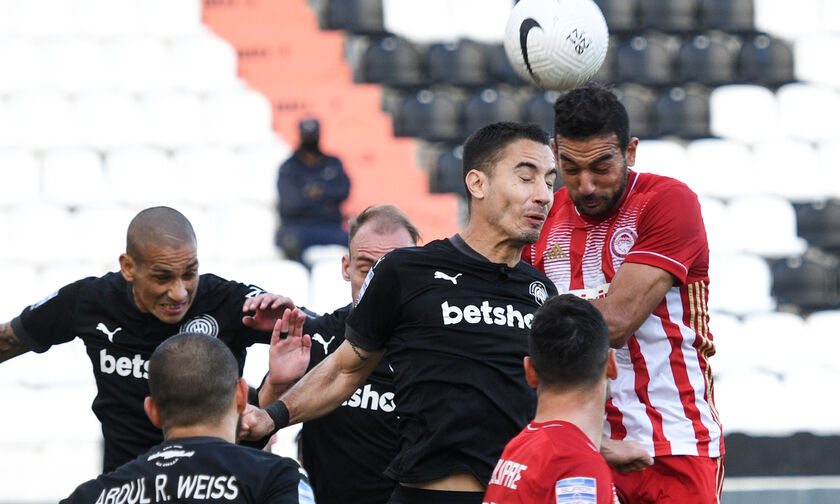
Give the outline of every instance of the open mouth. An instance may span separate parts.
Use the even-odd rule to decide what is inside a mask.
[[[166,313],[171,314],[178,314],[182,312],[186,307],[186,303],[179,303],[177,304],[160,304],[160,306]]]

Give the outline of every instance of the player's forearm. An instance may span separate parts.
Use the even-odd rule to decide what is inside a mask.
[[[364,383],[368,374],[342,372],[336,364],[335,359],[327,358],[305,375],[301,380],[282,395],[281,399],[289,410],[290,418],[290,424],[307,421],[323,416],[338,407],[351,396],[356,389]]]
[[[290,389],[293,383],[289,383],[281,386],[271,384],[267,378],[266,378],[259,390],[258,394],[260,407],[264,408],[269,405],[277,401],[284,393]]]
[[[608,327],[610,336],[610,346],[614,348],[622,348],[639,327],[646,317],[636,321],[631,310],[625,308],[622,304],[608,301],[608,298],[595,299],[591,300],[594,306],[599,309]]]
[[[10,322],[0,324],[0,362],[2,362],[24,353],[28,351],[28,350],[21,342],[16,335],[12,327]]]

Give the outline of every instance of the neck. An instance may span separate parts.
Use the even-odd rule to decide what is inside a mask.
[[[513,268],[520,261],[522,251],[524,244],[513,240],[508,236],[503,236],[488,226],[482,226],[475,224],[476,219],[470,219],[470,221],[460,235],[465,242],[473,249],[494,263],[504,263]]]
[[[220,438],[231,443],[236,443],[236,429],[237,425],[236,420],[232,421],[227,419],[217,424],[200,424],[188,426],[180,426],[167,428],[164,434],[165,439],[192,437],[211,437]]]
[[[592,442],[596,447],[600,447],[602,434],[606,395],[604,383],[600,383],[597,387],[561,392],[555,392],[542,387],[538,388],[538,402],[536,414],[534,421],[540,423],[560,420],[575,424]]]

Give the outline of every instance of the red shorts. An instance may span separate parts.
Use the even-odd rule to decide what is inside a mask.
[[[662,456],[654,458],[654,464],[639,472],[631,473],[619,473],[613,469],[612,473],[617,494],[624,504],[671,503],[720,504],[724,471],[724,458],[710,458],[695,456]]]

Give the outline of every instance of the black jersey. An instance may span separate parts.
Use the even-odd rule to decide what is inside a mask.
[[[290,504],[314,503],[308,483],[294,460],[277,456],[267,452],[236,445],[216,437],[187,437],[170,439],[117,469],[80,485],[68,498],[60,502],[64,504],[124,503],[195,502]]]
[[[347,320],[346,339],[367,351],[386,350],[385,357],[394,371],[399,435],[398,453],[385,473],[399,481],[411,483],[433,480],[461,470],[472,472],[484,485],[488,483],[494,466],[506,443],[517,434],[533,416],[536,402],[535,392],[525,381],[523,359],[528,351],[527,337],[533,313],[548,296],[556,294],[554,286],[543,274],[522,261],[514,267],[491,262],[473,250],[457,235],[451,239],[434,241],[423,247],[397,249],[384,256],[370,272],[361,290],[359,303]]]
[[[11,322],[14,331],[24,345],[37,352],[44,352],[52,345],[67,342],[77,337],[83,340],[92,364],[98,392],[91,407],[101,423],[105,442],[104,471],[110,471],[130,460],[162,441],[163,433],[151,423],[144,412],[143,401],[149,393],[147,379],[148,360],[157,346],[167,338],[183,330],[205,333],[219,338],[229,347],[238,361],[241,373],[248,346],[255,342],[269,343],[271,334],[250,329],[242,323],[242,306],[246,298],[264,292],[257,287],[226,280],[210,274],[201,275],[194,301],[181,323],[175,324],[164,323],[151,314],[141,312],[134,303],[131,284],[127,283],[120,273],[111,273],[99,278],[91,277],[69,284],[41,301],[27,308]]]
[[[383,358],[368,379],[351,397],[329,415],[303,423],[301,438],[302,463],[309,474],[318,504],[385,504],[393,491],[396,482],[383,474],[396,453],[397,431],[392,373]],[[305,319],[303,332],[312,336],[310,369],[336,350],[344,340],[345,321],[351,310],[351,304],[330,314]]]

